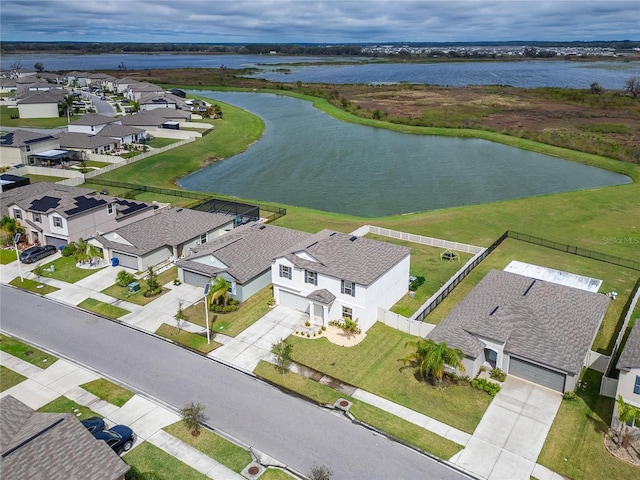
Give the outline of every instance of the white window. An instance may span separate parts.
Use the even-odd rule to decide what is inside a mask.
[[[341,285],[341,293],[348,295],[355,296],[355,283],[348,281],[342,280]]]
[[[63,224],[62,218],[60,217],[55,216],[54,215],[53,220],[54,227],[58,228],[62,228]]]
[[[35,213],[34,211],[33,216],[33,218],[34,222],[41,223],[41,214],[39,213]]]
[[[305,270],[305,283],[314,284],[312,285],[317,285],[317,273],[312,271]]]
[[[16,208],[14,208],[14,218],[17,219],[22,219],[22,213],[20,209]]]
[[[347,307],[343,306],[342,309],[342,318],[345,319],[352,319],[353,317],[353,315],[352,308]]]
[[[207,233],[202,233],[200,237],[200,244],[205,244],[207,241]]]
[[[108,215],[109,215],[113,214],[114,210],[113,204],[111,203],[110,202],[107,206],[107,211]]]
[[[289,266],[281,265],[280,266],[279,271],[280,277],[284,278],[291,279],[291,269]]]

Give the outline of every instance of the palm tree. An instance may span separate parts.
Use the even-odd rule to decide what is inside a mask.
[[[415,352],[405,357],[402,362],[406,365],[410,361],[415,363],[418,367],[421,377],[425,380],[430,377],[432,381],[441,381],[445,370],[445,364],[455,368],[462,372],[466,371],[463,364],[464,354],[460,349],[453,349],[448,347],[445,342],[437,343],[432,339],[427,340],[409,341],[405,346],[412,346],[416,348]]]
[[[207,299],[207,308],[210,309],[212,303],[217,302],[221,299],[223,300],[223,306],[227,306],[228,301],[229,297],[229,291],[231,284],[223,277],[217,277],[216,282],[212,284]]]
[[[625,448],[629,445],[629,431],[628,424],[632,422],[636,418],[640,412],[636,407],[625,402],[620,394],[618,397],[618,409],[620,425],[620,432],[618,437],[622,439],[622,447]]]
[[[16,233],[23,231],[23,227],[20,224],[17,219],[4,215],[0,220],[0,229],[7,233],[12,242]]]

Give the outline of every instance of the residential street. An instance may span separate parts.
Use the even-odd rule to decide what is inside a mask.
[[[354,424],[342,416],[286,394],[253,378],[132,328],[94,316],[44,298],[5,286],[0,286],[1,330],[69,358],[127,384],[134,390],[151,395],[177,409],[189,402],[200,402],[206,406],[210,426],[221,430],[301,472],[308,472],[314,464],[327,465],[333,470],[335,479],[418,479],[458,479],[467,477],[435,461]]]

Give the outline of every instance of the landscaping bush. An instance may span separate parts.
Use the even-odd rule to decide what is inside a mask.
[[[480,379],[476,378],[471,381],[471,386],[479,390],[487,392],[490,396],[495,396],[501,389],[500,385],[489,381],[485,379]]]
[[[574,401],[578,398],[575,392],[573,391],[568,391],[563,394],[563,399],[569,401]]]
[[[412,291],[416,291],[420,286],[424,284],[425,280],[425,276],[417,276],[416,279],[411,282],[409,286],[409,290]]]
[[[504,382],[506,378],[507,374],[504,372],[499,368],[494,368],[490,373],[490,378],[491,378],[500,382]]]
[[[67,245],[62,248],[61,252],[62,256],[66,257],[70,257],[75,255],[77,251],[77,247],[75,243],[71,243]]]
[[[135,281],[135,278],[133,274],[128,272],[124,270],[120,270],[117,275],[116,278],[116,284],[122,287],[126,287],[131,283]]]

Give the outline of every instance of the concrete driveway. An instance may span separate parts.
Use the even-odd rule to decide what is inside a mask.
[[[490,480],[506,479],[511,480],[529,480],[536,466],[536,462],[562,400],[560,393],[515,377],[509,376],[487,410],[464,450],[452,458],[450,462]]]

